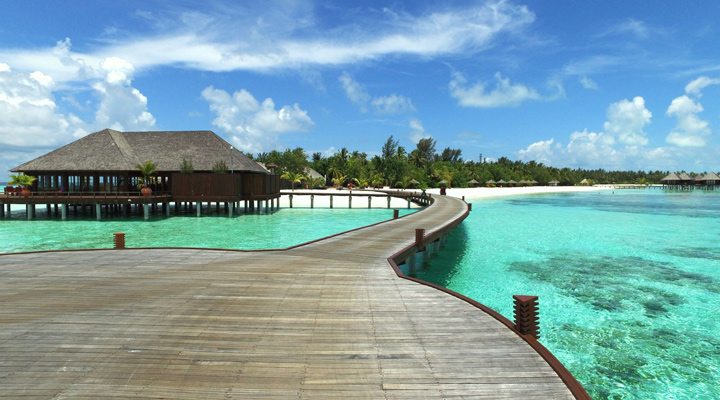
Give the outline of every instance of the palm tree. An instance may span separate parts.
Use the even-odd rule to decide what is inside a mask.
[[[152,175],[156,174],[157,168],[154,162],[150,160],[148,160],[143,163],[135,165],[142,176],[139,180],[140,187],[146,187],[152,180]]]
[[[32,176],[21,173],[19,174],[15,174],[10,176],[11,180],[7,183],[11,186],[16,186],[14,185],[20,186],[24,188],[29,188],[34,182],[37,178]]]
[[[291,189],[294,190],[294,185],[297,183],[301,183],[302,181],[307,179],[307,178],[304,174],[300,173],[290,172],[292,171],[285,171],[281,176],[282,179],[285,179],[291,182]]]
[[[347,178],[346,175],[344,175],[337,171],[335,171],[334,178],[332,179],[333,185],[337,187],[342,186]]]

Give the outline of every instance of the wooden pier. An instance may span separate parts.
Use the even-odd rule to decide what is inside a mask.
[[[193,249],[153,249],[44,252],[0,256],[0,398],[51,399],[156,398],[193,399],[313,398],[322,399],[516,398],[520,399],[587,398],[581,386],[534,339],[520,336],[503,322],[464,299],[399,276],[389,262],[414,251],[416,228],[424,228],[427,241],[441,236],[466,217],[469,207],[459,199],[434,195],[434,203],[421,212],[285,250],[248,252]]]

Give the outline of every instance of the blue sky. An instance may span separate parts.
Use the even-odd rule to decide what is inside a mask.
[[[0,181],[9,168],[91,132],[108,127],[120,130],[214,130],[239,148],[253,153],[299,146],[310,152],[330,153],[342,146],[376,154],[387,137],[392,134],[409,150],[422,137],[435,137],[439,147],[461,148],[465,159],[508,157],[559,166],[618,169],[653,169],[720,170],[720,45],[720,2],[547,1],[372,2],[285,1],[270,2],[192,1],[161,2],[145,1],[61,1],[7,2],[0,16]]]

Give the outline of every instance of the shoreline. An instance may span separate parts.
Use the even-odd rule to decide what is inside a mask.
[[[570,193],[593,192],[609,190],[613,190],[613,187],[588,186],[529,186],[527,187],[515,187],[493,188],[482,187],[472,188],[451,188],[447,189],[447,195],[462,198],[463,195],[467,201],[474,200],[479,200],[512,196],[543,194]],[[427,192],[434,194],[439,194],[440,189],[428,189]]]

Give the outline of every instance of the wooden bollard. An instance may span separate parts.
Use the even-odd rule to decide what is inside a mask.
[[[518,295],[514,295],[514,308],[515,328],[521,335],[529,335],[538,340],[540,336],[539,319],[539,302],[537,296]]]
[[[125,234],[121,232],[117,232],[119,233],[114,233],[114,248],[117,249],[125,249]]]
[[[423,228],[416,228],[415,231],[415,245],[418,251],[420,251],[424,250],[424,243],[425,229]]]
[[[394,209],[393,212],[393,219],[398,219],[399,217],[399,211],[398,209]]]
[[[465,201],[465,196],[462,196],[462,200]]]
[[[467,203],[468,209],[468,211],[472,211],[472,203]]]

